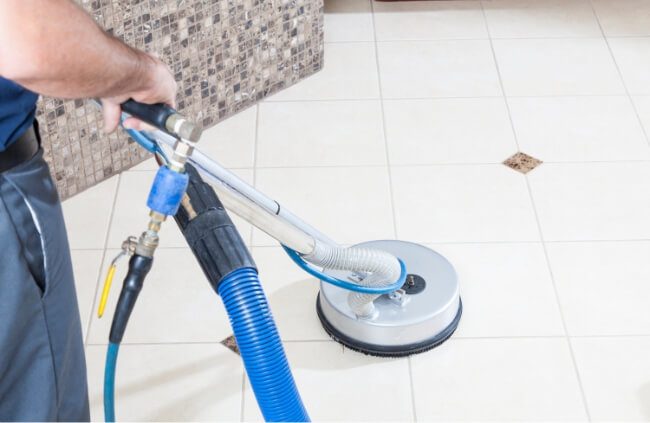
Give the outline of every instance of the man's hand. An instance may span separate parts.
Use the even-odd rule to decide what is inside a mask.
[[[150,61],[149,70],[150,79],[148,83],[143,84],[142,88],[134,92],[112,97],[102,98],[104,122],[104,131],[111,134],[118,126],[120,122],[121,110],[120,105],[127,100],[132,99],[139,102],[148,104],[163,103],[175,107],[176,103],[175,99],[176,97],[177,85],[169,68],[162,62],[154,56],[148,55],[145,61]],[[124,121],[124,127],[138,130],[147,129],[148,126],[141,121],[134,118],[129,118]]]
[[[0,75],[40,94],[61,98],[101,98],[104,106],[105,131],[112,132],[119,125],[120,104],[130,98],[147,104],[164,103],[175,107],[176,84],[170,71],[159,59],[128,46],[121,41],[105,33],[83,9],[70,0],[0,0]],[[142,122],[130,118],[125,124],[136,129],[142,127]]]

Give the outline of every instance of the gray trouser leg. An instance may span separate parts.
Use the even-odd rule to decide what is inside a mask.
[[[40,151],[31,160],[0,175],[0,421],[89,421],[89,416],[85,362],[79,315],[68,243],[60,203],[47,166]]]

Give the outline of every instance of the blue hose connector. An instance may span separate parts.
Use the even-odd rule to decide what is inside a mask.
[[[249,267],[237,269],[225,276],[218,286],[218,292],[224,302],[247,373],[261,411],[266,421],[275,422],[309,422],[309,417],[296,387],[272,314],[255,269]]]
[[[161,166],[158,171],[154,180],[147,202],[147,206],[152,210],[167,216],[171,215],[175,215],[179,208],[183,196],[188,186],[189,178],[187,174],[174,171],[165,166]]]

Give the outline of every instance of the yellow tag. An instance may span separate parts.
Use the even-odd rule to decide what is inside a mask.
[[[107,275],[105,279],[101,297],[98,309],[98,317],[100,318],[103,316],[108,298],[108,297],[112,283],[116,269],[116,264],[111,264],[108,271]]]

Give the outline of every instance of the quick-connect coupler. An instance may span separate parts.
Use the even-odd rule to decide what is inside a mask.
[[[179,170],[173,170],[166,166],[161,166],[158,171],[154,179],[147,201],[147,205],[150,210],[150,220],[146,230],[140,237],[136,249],[136,254],[148,257],[152,257],[159,243],[158,234],[162,224],[169,215],[175,215],[180,205],[188,185],[189,177],[184,171],[184,166]]]

